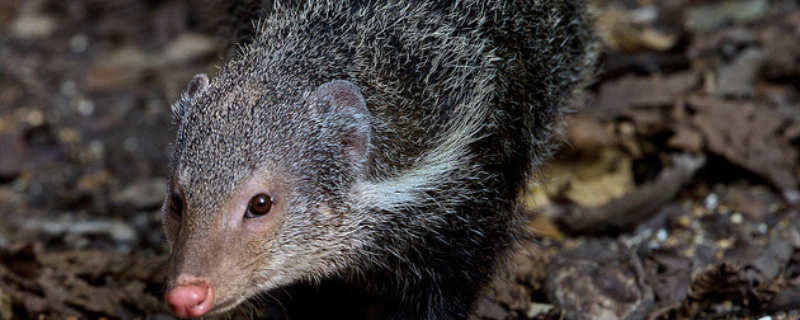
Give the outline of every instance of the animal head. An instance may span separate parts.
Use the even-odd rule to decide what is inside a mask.
[[[166,300],[169,309],[180,318],[227,311],[254,294],[303,279],[312,280],[341,270],[348,262],[348,251],[360,246],[358,220],[349,204],[348,191],[364,174],[370,143],[369,117],[363,96],[357,86],[347,81],[335,80],[319,85],[244,77],[237,73],[224,71],[212,81],[205,75],[196,75],[180,100],[172,108],[178,131],[172,162],[169,190],[163,209],[165,231],[172,251]]]

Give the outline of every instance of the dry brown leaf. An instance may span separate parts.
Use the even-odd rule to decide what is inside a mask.
[[[0,291],[11,299],[15,309],[27,312],[14,316],[20,318],[45,316],[55,318],[82,317],[88,314],[113,318],[121,311],[143,314],[157,312],[161,307],[160,297],[152,292],[148,292],[148,288],[163,286],[164,274],[160,268],[164,263],[164,259],[151,260],[141,256],[99,251],[78,251],[48,254],[40,252],[39,246],[26,244],[0,250]]]
[[[632,158],[627,154],[616,149],[606,148],[595,153],[584,156],[573,163],[557,163],[552,166],[552,177],[556,180],[560,180],[558,184],[553,184],[558,190],[551,189],[572,202],[587,207],[594,207],[603,205],[613,199],[623,195],[635,188],[632,169]]]
[[[798,150],[792,147],[792,142],[781,131],[799,119],[787,118],[787,115],[765,105],[743,102],[733,102],[716,100],[708,97],[693,96],[688,100],[687,105],[694,114],[689,121],[703,136],[709,151],[725,158],[729,161],[764,177],[786,193],[796,192],[798,185],[798,178],[795,172],[798,162]]]
[[[538,238],[549,238],[554,239],[559,241],[563,239],[565,235],[556,225],[551,218],[543,214],[539,214],[534,217],[528,224],[532,234]]]
[[[620,51],[634,51],[643,49],[661,51],[665,51],[675,46],[677,42],[677,36],[665,34],[650,27],[640,28],[636,26],[629,12],[620,9],[612,8],[607,8],[602,10],[597,19],[596,25],[599,34],[603,42],[607,47]]]

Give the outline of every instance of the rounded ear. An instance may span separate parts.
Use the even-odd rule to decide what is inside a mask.
[[[369,149],[371,132],[368,112],[365,101],[360,89],[354,84],[348,81],[340,80],[334,80],[319,86],[310,96],[311,107],[320,116],[322,121],[344,145],[347,158],[351,160],[357,165],[362,165],[366,160]]]
[[[195,99],[200,94],[208,90],[209,84],[209,79],[207,75],[202,73],[194,76],[183,93],[180,100],[171,106],[171,110],[173,115],[173,119],[176,123],[180,123],[180,121],[186,113],[191,101]]]
[[[187,95],[192,98],[201,93],[207,91],[210,81],[207,75],[203,73],[195,75],[192,79],[187,87],[186,92]]]

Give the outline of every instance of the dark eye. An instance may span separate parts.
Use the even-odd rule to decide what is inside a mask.
[[[270,211],[273,201],[269,195],[261,193],[254,196],[250,201],[246,212],[244,218],[255,218],[260,217],[266,215]]]
[[[180,196],[176,193],[172,193],[170,196],[169,201],[169,207],[172,212],[177,216],[179,217],[182,215],[183,207],[183,202]]]

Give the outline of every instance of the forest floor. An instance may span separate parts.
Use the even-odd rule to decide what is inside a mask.
[[[602,65],[598,80],[564,118],[563,145],[550,165],[543,168],[524,201],[534,240],[522,245],[509,271],[501,273],[477,306],[480,319],[800,319],[800,3],[792,0],[598,0],[597,26],[603,39]],[[161,228],[160,208],[167,188],[168,157],[174,136],[169,107],[195,73],[214,74],[221,63],[213,36],[199,27],[205,19],[198,9],[199,0],[0,0],[0,319],[170,319],[161,302],[167,248]]]

